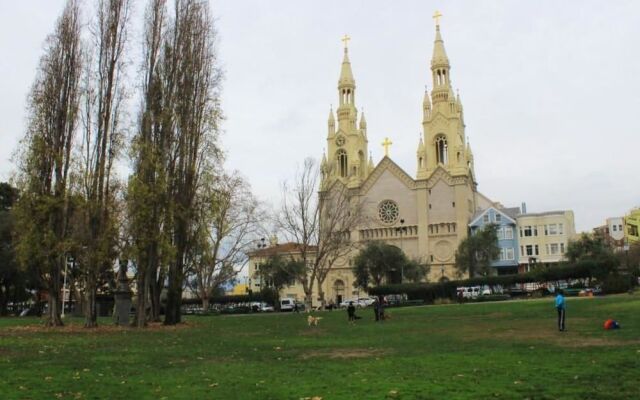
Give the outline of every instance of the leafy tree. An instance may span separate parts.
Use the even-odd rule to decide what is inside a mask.
[[[576,264],[582,262],[590,261],[593,265],[592,270],[592,276],[600,280],[604,279],[608,275],[613,272],[616,272],[619,265],[619,260],[615,255],[612,248],[605,241],[603,237],[596,235],[590,235],[583,233],[578,239],[569,242],[565,255],[569,263]]]
[[[422,280],[428,270],[428,266],[420,263],[414,260],[409,260],[403,252],[397,247],[378,241],[371,241],[359,252],[354,261],[353,271],[356,279],[354,286],[367,290],[370,286],[379,286],[385,281],[396,282],[400,282],[403,277],[415,282]]]
[[[468,272],[470,277],[481,275],[488,275],[490,271],[492,261],[498,258],[500,251],[498,246],[497,231],[497,226],[494,224],[489,224],[471,234],[461,241],[456,251],[455,260],[455,265],[460,275]]]
[[[640,242],[636,242],[629,245],[629,249],[625,251],[620,253],[620,264],[626,266],[629,271],[633,273],[637,276],[640,276]]]
[[[4,316],[8,314],[8,302],[11,301],[15,302],[25,300],[29,297],[27,290],[27,272],[20,269],[14,254],[13,232],[14,224],[14,219],[11,211],[17,199],[18,190],[3,181],[0,185],[0,315]]]
[[[261,281],[261,288],[268,292],[271,288],[278,295],[283,288],[292,285],[304,275],[306,270],[303,260],[296,260],[286,259],[279,255],[275,255],[270,257],[265,263],[261,264],[257,273]]]

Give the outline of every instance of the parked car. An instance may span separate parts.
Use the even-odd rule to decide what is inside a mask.
[[[480,286],[474,286],[472,287],[461,287],[457,288],[458,292],[458,293],[462,292],[462,298],[465,299],[475,299],[480,295],[481,291],[481,290]],[[489,293],[490,295],[490,290]]]
[[[367,297],[363,298],[360,298],[357,300],[361,307],[367,307],[372,305],[376,300],[374,297]]]
[[[407,301],[408,301],[408,296],[405,294],[391,294],[384,296],[383,300],[384,300],[385,305],[392,306],[397,306],[401,305]]]
[[[355,307],[357,307],[361,308],[366,306],[358,300],[360,299],[349,299],[341,302],[339,305],[342,308],[347,308],[351,302],[352,302]]]
[[[254,312],[272,312],[274,311],[274,307],[270,305],[265,302],[252,302],[251,305],[251,310]]]

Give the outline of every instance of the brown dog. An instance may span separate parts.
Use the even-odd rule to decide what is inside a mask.
[[[313,326],[317,326],[320,319],[321,321],[322,317],[315,317],[311,315],[310,314],[307,318],[307,322],[309,327],[313,325]]]

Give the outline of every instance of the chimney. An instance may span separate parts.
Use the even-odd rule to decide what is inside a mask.
[[[522,202],[521,205],[521,212],[522,214],[526,214],[527,212],[526,206],[526,202]]]
[[[270,246],[273,246],[271,247],[278,245],[278,239],[276,235],[274,235],[269,238]]]

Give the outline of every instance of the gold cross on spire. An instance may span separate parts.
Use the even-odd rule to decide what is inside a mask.
[[[442,14],[437,10],[436,10],[432,18],[435,20],[436,26],[439,26],[439,22],[441,16],[442,18]]]
[[[346,34],[341,38],[341,41],[343,41],[345,49],[348,47],[348,41],[352,39]]]
[[[390,141],[388,137],[385,137],[384,142],[383,140],[382,145],[384,148],[385,156],[388,156],[388,152],[389,146],[391,146],[393,144],[392,141]]]

